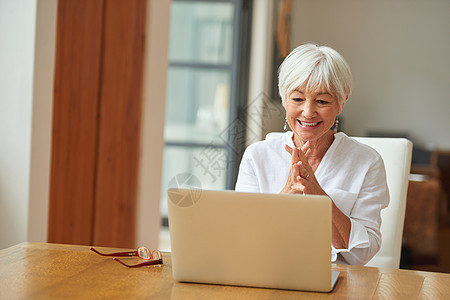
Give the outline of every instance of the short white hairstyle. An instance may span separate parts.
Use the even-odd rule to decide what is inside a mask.
[[[335,50],[326,46],[320,46],[309,43],[297,47],[288,55],[280,66],[278,73],[278,80],[279,93],[281,97],[283,106],[285,106],[286,97],[299,87],[305,88],[305,92],[309,91],[316,92],[326,92],[336,97],[341,109],[352,90],[352,76],[350,68],[344,58]]]

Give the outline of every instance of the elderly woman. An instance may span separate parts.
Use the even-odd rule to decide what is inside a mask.
[[[258,142],[248,147],[243,156],[236,185],[236,191],[253,192],[328,195],[332,200],[332,262],[365,265],[381,247],[381,237],[380,228],[381,222],[380,211],[390,203],[383,160],[375,150],[354,140],[343,133],[335,133],[332,128],[351,92],[352,84],[352,76],[348,65],[341,55],[332,48],[310,44],[306,44],[298,47],[289,54],[280,67],[279,72],[279,91],[286,114],[286,124],[293,130],[271,140]]]

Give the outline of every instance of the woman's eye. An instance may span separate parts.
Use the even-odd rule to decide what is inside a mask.
[[[318,103],[322,105],[325,105],[329,103],[328,101],[324,100],[317,100]]]
[[[293,98],[291,99],[295,102],[300,102],[304,100],[301,98]]]

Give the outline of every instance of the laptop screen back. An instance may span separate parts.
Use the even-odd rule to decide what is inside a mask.
[[[246,193],[230,191],[218,191],[179,189],[168,189],[169,207],[169,227],[171,239],[173,278],[179,281],[274,288],[316,291],[331,291],[331,264],[330,260],[331,230],[331,199],[325,196]]]

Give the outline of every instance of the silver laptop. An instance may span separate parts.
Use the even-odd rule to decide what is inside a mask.
[[[331,272],[331,198],[324,196],[246,193],[230,191],[213,191],[209,190],[170,188],[168,191],[169,227],[171,239],[173,277],[177,281],[298,290],[328,292],[332,290],[339,276],[338,272]]]

